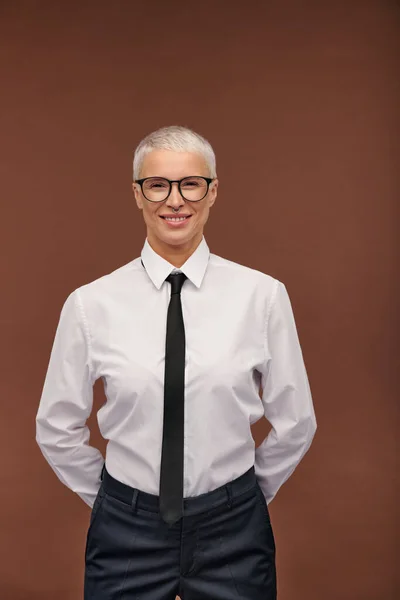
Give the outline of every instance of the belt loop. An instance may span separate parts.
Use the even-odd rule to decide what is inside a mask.
[[[227,501],[228,508],[232,508],[232,486],[231,482],[228,482],[225,487],[226,487],[227,494],[228,498],[228,503]]]
[[[132,511],[135,512],[137,503],[138,493],[138,489],[134,489],[133,494],[131,505],[132,507]]]
[[[101,472],[100,477],[101,481],[103,481],[103,475],[105,468],[105,462],[104,462]]]

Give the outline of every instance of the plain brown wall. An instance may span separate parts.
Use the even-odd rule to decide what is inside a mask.
[[[81,499],[61,484],[45,461],[35,441],[35,417],[62,302],[72,290],[139,256],[147,232],[130,191],[132,152],[147,132],[168,124],[185,124],[206,136],[215,147],[220,187],[205,233],[211,252],[271,274],[284,282],[290,294],[312,390],[319,427],[312,448],[270,505],[277,546],[279,600],[395,600],[400,587],[395,578],[399,557],[395,484],[398,383],[394,372],[399,363],[397,203],[399,188],[399,7],[392,1],[247,2],[1,2],[0,12],[1,100],[1,263],[2,271],[1,426],[0,600],[76,600],[82,597],[84,548],[90,510]],[[253,428],[257,445],[269,430],[264,419]],[[105,451],[91,413],[92,443]],[[95,408],[104,401],[100,380],[95,385]]]

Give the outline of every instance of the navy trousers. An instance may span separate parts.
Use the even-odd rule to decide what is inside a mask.
[[[159,512],[159,498],[129,486],[115,479],[104,468],[102,482],[92,510],[87,536],[85,555],[84,600],[175,600],[177,594],[183,600],[277,600],[277,590],[275,556],[275,543],[268,508],[253,467],[236,479],[208,493],[184,499],[184,516],[171,527],[161,519]]]

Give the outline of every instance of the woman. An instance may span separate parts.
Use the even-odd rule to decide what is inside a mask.
[[[277,597],[275,545],[268,505],[308,450],[316,430],[315,414],[291,305],[285,285],[274,277],[210,253],[203,230],[217,196],[218,183],[214,151],[206,139],[186,127],[170,126],[151,133],[136,148],[133,166],[133,192],[138,208],[143,211],[147,234],[141,256],[70,293],[62,308],[37,417],[37,440],[43,453],[62,482],[76,492],[92,509],[85,554],[85,600],[173,600],[178,593],[182,600],[272,600]],[[101,434],[108,440],[105,462],[99,450],[88,444],[89,434],[86,422],[92,408],[93,382],[102,377],[107,401],[97,413]],[[256,450],[250,426],[264,415],[273,426],[269,434]],[[227,222],[230,208],[227,200],[224,209]]]

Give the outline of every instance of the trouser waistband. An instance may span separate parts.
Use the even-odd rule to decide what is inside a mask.
[[[237,497],[251,489],[257,484],[254,467],[253,465],[249,470],[233,480],[211,491],[192,497],[183,498],[184,515],[200,513],[221,504],[226,503],[230,506],[233,498]],[[104,465],[102,473],[102,486],[106,494],[114,497],[127,504],[131,505],[134,510],[137,507],[153,512],[159,512],[159,496],[148,493],[132,487],[114,478],[107,470]]]

